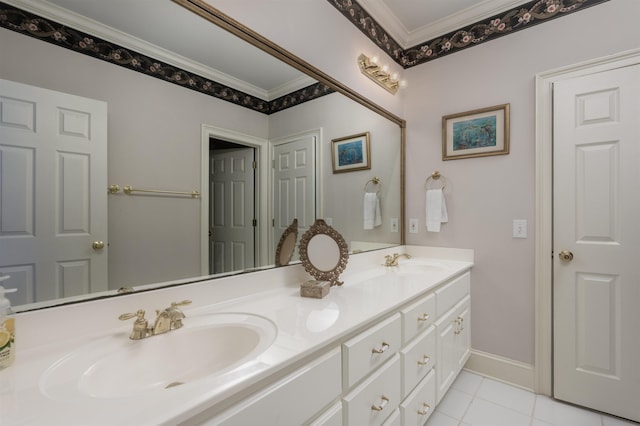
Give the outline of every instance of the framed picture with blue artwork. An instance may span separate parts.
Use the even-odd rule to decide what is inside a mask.
[[[370,146],[370,136],[368,131],[363,133],[332,140],[332,155],[333,173],[337,173],[371,169]]]
[[[509,137],[510,129],[509,120],[510,104],[503,104],[495,106],[444,116],[442,120],[442,156],[443,160],[449,160],[484,156],[505,155],[509,153]]]

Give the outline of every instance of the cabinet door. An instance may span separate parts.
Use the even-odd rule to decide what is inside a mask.
[[[437,401],[439,402],[447,391],[468,359],[470,352],[470,296],[467,296],[436,322],[437,340],[437,359],[436,363],[437,377]]]
[[[461,371],[469,358],[471,346],[470,341],[471,334],[470,307],[470,299],[468,296],[463,302],[456,318],[459,319],[458,332],[456,340],[457,366],[456,365],[457,372]]]

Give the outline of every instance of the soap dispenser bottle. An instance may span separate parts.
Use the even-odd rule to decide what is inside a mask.
[[[0,370],[8,367],[13,363],[15,356],[15,321],[14,314],[11,308],[9,300],[5,297],[5,293],[17,291],[14,289],[4,289],[4,287],[0,286]],[[0,277],[0,282],[6,280],[10,277],[8,275]]]

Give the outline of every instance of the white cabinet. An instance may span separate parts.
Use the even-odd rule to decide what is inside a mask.
[[[219,414],[202,423],[193,420],[192,424],[223,425],[260,425],[367,426],[371,425],[398,426],[423,426],[468,359],[470,352],[470,273],[466,272],[409,301],[395,311],[386,313],[379,321],[344,338],[339,343],[340,347],[330,350],[296,371],[284,377],[274,377],[274,383]],[[208,418],[205,413],[198,418]]]
[[[240,426],[253,425],[298,425],[303,424],[331,403],[341,392],[341,359],[339,347],[329,352],[320,356],[304,367],[278,381],[219,415],[200,424],[209,425],[236,425]]]

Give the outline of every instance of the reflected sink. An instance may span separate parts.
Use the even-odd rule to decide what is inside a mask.
[[[275,339],[277,332],[275,325],[269,320],[258,316],[239,313],[189,315],[184,321],[185,325],[181,329],[135,341],[128,338],[128,332],[122,332],[95,340],[74,350],[60,359],[47,369],[40,380],[40,388],[48,396],[54,399],[67,399],[80,394],[97,398],[111,398],[132,396],[172,388],[214,375],[222,375],[251,365],[262,352],[269,348]]]

